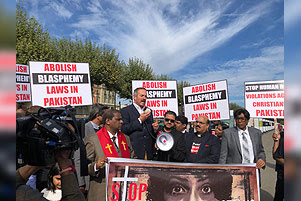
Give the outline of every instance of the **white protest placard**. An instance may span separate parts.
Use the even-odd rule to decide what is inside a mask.
[[[176,112],[174,113],[178,114],[178,110],[177,89],[177,84],[175,80],[170,81],[162,80],[164,81],[144,80],[132,80],[132,93],[134,93],[134,90],[139,87],[144,87],[147,91],[147,96],[146,107],[148,107],[152,109],[154,119],[155,118],[159,118],[164,117],[165,112],[170,110]]]
[[[194,121],[200,116],[205,116],[209,118],[209,120],[221,120],[230,119],[229,110],[228,93],[227,84],[227,80],[221,80],[223,81],[218,81],[210,83],[202,84],[193,86],[185,87],[184,86],[183,91],[184,107],[185,115],[188,119],[188,121]]]
[[[32,61],[29,62],[30,70],[30,79],[32,94],[32,105],[38,105],[44,107],[56,107],[69,105],[73,106],[90,105],[92,104],[91,87],[90,81],[89,64],[87,63],[78,63],[56,62],[38,62]]]
[[[269,81],[249,82],[245,82],[245,107],[249,112],[251,117],[255,118],[259,117],[266,118],[284,118],[284,80],[277,80],[273,81]]]
[[[16,102],[29,102],[31,101],[30,84],[30,76],[29,67],[28,65],[16,64]]]

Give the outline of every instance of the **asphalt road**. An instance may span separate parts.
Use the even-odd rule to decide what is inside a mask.
[[[261,170],[261,201],[273,201],[274,193],[275,193],[276,175],[277,175],[275,169],[275,161],[272,157],[272,152],[273,142],[272,137],[273,131],[269,131],[269,132],[263,134],[262,138],[263,142],[264,149],[266,154],[266,166],[265,170]]]

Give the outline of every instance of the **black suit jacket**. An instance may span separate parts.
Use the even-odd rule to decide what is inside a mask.
[[[192,144],[193,142],[193,138],[198,134],[194,133],[189,133],[186,137],[187,150],[186,151],[186,162],[197,163],[207,163],[211,164],[218,163],[220,154],[220,147],[221,149],[220,141],[217,137],[208,132],[205,132],[203,138],[204,136],[203,142],[200,146],[197,155],[196,159],[191,157],[196,154],[191,153]]]
[[[135,153],[139,160],[140,159],[144,159],[145,155],[145,152],[147,152],[147,159],[150,160],[153,158],[154,145],[155,141],[155,136],[154,131],[152,126],[153,120],[153,116],[152,114],[141,124],[138,119],[140,116],[139,112],[137,110],[133,104],[131,105],[126,107],[121,110],[121,113],[123,122],[121,130],[122,132],[130,137],[131,143]],[[153,135],[153,137],[150,136]]]

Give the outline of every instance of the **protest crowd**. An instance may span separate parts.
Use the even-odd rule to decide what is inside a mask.
[[[183,115],[178,115],[175,111],[169,110],[164,113],[163,124],[159,125],[153,115],[153,111],[146,105],[147,97],[147,89],[138,86],[133,93],[133,103],[119,111],[100,104],[93,105],[88,118],[84,123],[80,136],[85,146],[85,152],[88,163],[87,168],[88,175],[81,176],[81,153],[79,148],[73,152],[72,149],[66,148],[55,153],[55,160],[52,164],[37,166],[25,164],[19,166],[16,175],[16,200],[77,200],[100,201],[106,200],[106,165],[108,161],[108,157],[138,159],[142,160],[201,164],[247,164],[254,163],[262,175],[266,165],[266,156],[262,141],[262,132],[258,129],[249,126],[250,114],[245,108],[234,111],[234,127],[224,128],[220,120],[210,120],[207,115],[199,115],[191,122]],[[274,184],[276,187],[274,201],[283,200],[283,173],[284,156],[283,151],[283,129],[275,128],[271,141],[274,140],[273,151],[273,157],[276,163],[277,179]],[[173,145],[170,150],[163,150],[157,140],[159,135],[172,135]],[[38,113],[40,107],[33,106],[31,109],[17,108],[17,118],[23,118]],[[186,191],[184,187],[179,186],[178,189],[171,189],[168,195],[172,195],[174,201],[177,194]],[[73,125],[69,125],[71,132],[76,130]],[[202,192],[208,193],[210,189],[203,188]],[[198,201],[202,198],[193,198]],[[184,200],[192,200],[191,197]],[[218,200],[209,198],[206,200]],[[271,147],[264,147],[271,150]]]

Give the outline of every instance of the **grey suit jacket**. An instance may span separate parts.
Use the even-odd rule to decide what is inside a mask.
[[[102,201],[106,200],[106,192],[105,171],[105,165],[102,166],[99,171],[95,172],[94,167],[97,161],[98,157],[102,156],[104,157],[105,156],[98,138],[97,134],[93,134],[95,135],[88,136],[86,139],[86,145],[87,157],[93,162],[88,165],[88,170],[90,177],[90,187],[88,193],[88,201]],[[136,158],[129,137],[125,135],[129,149],[131,158]],[[121,153],[120,149],[116,149],[118,154],[120,158],[121,157]]]
[[[225,130],[224,130],[221,143],[221,149],[219,163],[224,164],[240,164],[242,163],[242,159],[241,148],[237,129],[236,127],[234,128],[229,128]],[[263,145],[262,144],[262,132],[256,128],[248,127],[249,134],[251,139],[254,153],[254,163],[255,163],[260,159],[264,160],[266,163],[266,158]]]
[[[78,182],[79,186],[85,186],[85,189],[88,190],[89,188],[89,183],[90,177],[88,176],[81,176],[80,173],[80,153],[79,149],[74,152],[74,162],[76,170]],[[95,134],[95,131],[93,126],[90,121],[85,124],[85,133],[84,142],[88,136]]]

